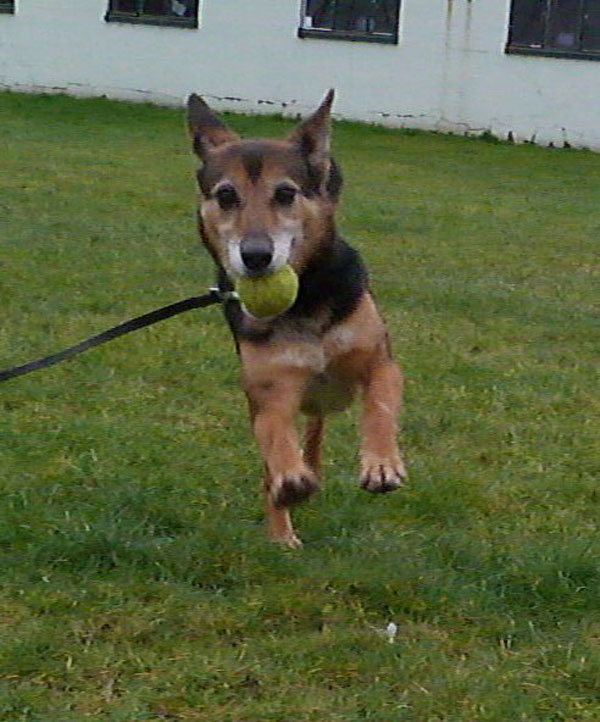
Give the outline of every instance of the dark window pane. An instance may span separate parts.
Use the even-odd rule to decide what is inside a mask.
[[[109,15],[114,14],[114,19],[118,19],[119,15],[131,15],[138,21],[143,23],[146,18],[149,22],[156,23],[177,24],[181,21],[189,20],[193,22],[196,18],[198,0],[110,0]],[[191,24],[182,22],[186,25]]]
[[[389,0],[370,0],[369,17],[372,24],[372,28],[371,32],[393,34],[396,30],[396,3]]]
[[[324,29],[333,29],[334,16],[335,4],[336,6],[335,0],[308,0],[307,4],[306,13],[312,20],[312,27]]]
[[[586,4],[585,13],[583,23],[583,31],[582,50],[600,51],[600,0],[589,0]]]
[[[355,25],[355,19],[358,15],[355,11],[355,5],[358,5],[352,0],[339,0],[335,3],[334,24],[334,29],[341,31],[351,31],[356,30]]]
[[[194,16],[194,10],[195,0],[135,0],[140,8],[140,12],[145,15],[186,18]]]
[[[306,0],[306,15],[311,18],[311,24],[313,28],[329,29],[344,32],[395,34],[398,0]]]
[[[553,0],[551,8],[548,39],[547,43],[550,47],[567,50],[578,49],[580,44],[581,24],[581,0]]]
[[[338,0],[338,7],[345,5],[347,9],[346,15],[342,20],[346,25],[346,29],[365,33],[386,33],[391,34],[395,32],[396,19],[395,8],[396,4],[395,0],[356,0],[344,3]]]
[[[180,17],[193,17],[195,9],[194,6],[195,4],[194,0],[171,0],[171,11],[175,16]]]
[[[547,0],[513,0],[511,19],[511,32],[510,43],[516,45],[535,47],[543,47],[545,38],[545,28],[547,5]]]
[[[166,16],[171,15],[171,4],[170,0],[144,0],[143,5],[143,13],[148,15],[161,16]]]
[[[113,0],[112,5],[112,11],[116,12],[125,13],[137,13],[137,0]]]

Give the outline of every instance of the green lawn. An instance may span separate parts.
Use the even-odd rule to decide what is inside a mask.
[[[334,147],[348,181],[339,217],[342,231],[363,253],[407,378],[404,440],[412,481],[406,490],[374,499],[356,486],[356,412],[332,418],[327,435],[324,490],[294,515],[306,547],[292,553],[265,540],[258,491],[261,466],[249,431],[233,345],[218,309],[192,312],[103,346],[62,365],[8,382],[0,388],[0,719],[10,722],[148,721],[249,722],[434,722],[600,720],[599,351],[600,156],[585,152],[510,145],[340,123],[334,129]],[[149,106],[0,93],[0,368],[55,351],[131,316],[199,292],[212,282],[212,267],[195,234],[193,168],[181,112]],[[282,135],[291,124],[278,118],[229,117],[231,124],[246,135]],[[391,621],[399,628],[393,645],[377,632]]]

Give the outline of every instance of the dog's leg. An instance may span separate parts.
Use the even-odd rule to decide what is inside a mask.
[[[267,500],[268,526],[271,537],[288,544],[293,533],[286,507],[304,500],[318,489],[317,477],[303,457],[295,426],[295,421],[310,372],[310,368],[297,362],[301,355],[300,350],[257,347],[243,342],[240,346],[243,364],[243,384],[249,402],[253,432],[267,470],[265,481]],[[297,365],[288,365],[288,359],[295,361]]]
[[[400,409],[403,383],[401,371],[397,365],[388,358],[373,365],[364,383],[363,413],[361,427],[362,438],[360,453],[361,468],[360,475],[360,485],[366,490],[372,492],[389,492],[401,486],[406,479],[406,473],[402,457],[397,444],[397,417]]]
[[[302,543],[295,533],[288,508],[275,505],[270,492],[272,481],[268,470],[265,466],[264,490],[267,527],[267,532],[270,539],[276,542],[287,546],[291,548],[298,548],[302,546]]]
[[[256,389],[250,385],[247,389],[254,398],[253,430],[255,438],[270,475],[270,495],[276,507],[286,507],[303,500],[316,491],[318,487],[315,474],[303,458],[295,427],[295,417],[300,405],[300,398],[304,384],[297,374],[290,374],[286,377],[280,372],[278,378],[269,382],[269,388]],[[261,396],[260,402],[256,403],[257,395]]]
[[[273,388],[268,401],[254,411],[253,426],[255,437],[265,463],[265,486],[267,525],[268,534],[272,540],[294,548],[301,546],[301,542],[294,532],[288,508],[292,504],[302,501],[318,489],[317,479],[309,461],[304,460],[300,449],[294,424],[294,412],[299,405],[290,389],[276,388],[284,385],[273,381]]]
[[[304,459],[307,464],[319,478],[320,475],[321,447],[324,423],[324,420],[322,416],[311,416],[307,418],[305,430]]]

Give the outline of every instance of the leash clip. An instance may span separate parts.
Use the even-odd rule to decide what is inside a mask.
[[[239,296],[237,292],[233,290],[227,291],[222,290],[217,287],[210,287],[209,292],[218,298],[219,302],[224,303],[228,301],[235,300],[239,300]]]

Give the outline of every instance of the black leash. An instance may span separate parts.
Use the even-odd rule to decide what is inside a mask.
[[[153,324],[189,310],[202,308],[223,302],[236,297],[232,292],[223,292],[216,288],[211,288],[208,293],[200,296],[194,296],[157,309],[122,323],[57,353],[46,356],[22,365],[0,371],[0,382],[26,374],[39,369],[51,366],[91,348],[136,330]]]

